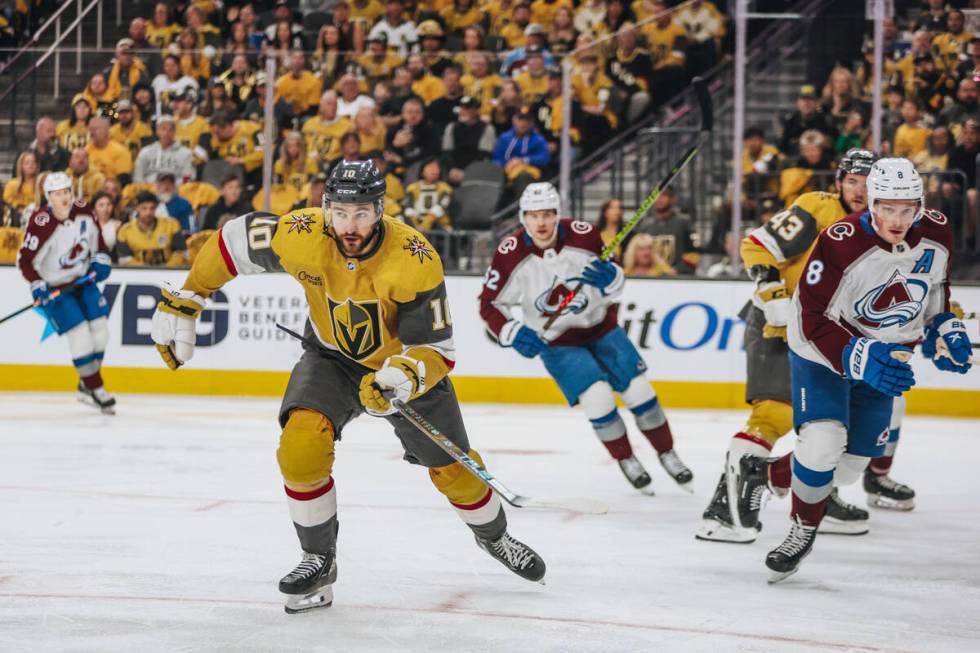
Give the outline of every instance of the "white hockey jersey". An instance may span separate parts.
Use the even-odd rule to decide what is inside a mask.
[[[23,276],[30,282],[43,280],[52,288],[68,285],[86,274],[91,263],[98,258],[101,262],[110,263],[108,251],[100,230],[90,208],[84,201],[76,201],[72,206],[68,218],[62,222],[56,219],[47,205],[34,212],[26,228],[24,240],[18,255],[18,265]]]
[[[862,336],[887,342],[913,345],[922,338],[925,326],[938,314],[949,311],[949,270],[952,248],[952,231],[946,215],[927,209],[924,216],[910,229],[903,242],[893,245],[887,243],[873,231],[868,213],[851,215],[829,226],[821,233],[805,267],[793,299],[795,316],[789,321],[787,331],[788,343],[793,352],[808,360],[819,363],[843,375],[842,352],[853,336]]]
[[[503,341],[508,341],[505,325],[516,323],[510,309],[518,305],[521,310],[521,321],[554,345],[584,345],[601,337],[617,325],[617,309],[616,298],[622,290],[625,280],[622,269],[617,266],[617,277],[604,293],[585,284],[547,332],[541,333],[544,324],[578,282],[585,267],[599,256],[603,247],[598,231],[589,223],[564,219],[559,221],[557,241],[552,249],[540,250],[522,228],[502,241],[495,253],[480,296],[481,316],[492,333],[499,339],[504,330]]]

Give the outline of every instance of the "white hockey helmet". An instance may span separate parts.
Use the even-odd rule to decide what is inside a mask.
[[[521,224],[525,225],[525,213],[531,211],[553,209],[560,218],[561,201],[559,193],[551,183],[545,182],[536,182],[528,185],[523,192],[519,201],[519,215]]]
[[[50,201],[50,194],[55,191],[63,189],[71,189],[72,185],[71,180],[68,175],[62,172],[51,172],[44,177],[43,188],[46,200]]]
[[[867,194],[869,210],[874,218],[876,200],[913,200],[919,202],[919,207],[913,222],[918,221],[922,216],[924,189],[922,179],[911,161],[905,158],[893,157],[878,159],[872,166],[870,173],[867,178]]]

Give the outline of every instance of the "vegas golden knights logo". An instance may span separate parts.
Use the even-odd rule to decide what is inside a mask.
[[[379,303],[377,300],[358,302],[349,299],[342,303],[338,303],[328,297],[328,304],[335,341],[339,349],[346,355],[355,360],[361,360],[367,358],[382,346],[382,338]]]

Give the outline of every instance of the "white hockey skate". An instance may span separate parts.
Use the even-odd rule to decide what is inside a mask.
[[[89,390],[80,382],[78,388],[78,400],[82,403],[89,405],[100,410],[103,414],[110,415],[115,415],[115,406],[116,402],[115,398],[106,391],[104,387],[100,387],[93,390]]]
[[[682,489],[691,494],[694,494],[693,482],[693,474],[689,468],[684,464],[673,449],[669,451],[659,455],[659,459],[664,469],[678,485]]]
[[[643,493],[651,496],[655,494],[651,478],[641,463],[633,456],[630,456],[626,459],[616,460],[622,472],[633,487],[639,490]]]

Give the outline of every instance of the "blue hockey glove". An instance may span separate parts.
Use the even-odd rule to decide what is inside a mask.
[[[516,320],[510,320],[501,330],[499,341],[503,347],[512,347],[525,358],[534,358],[549,346],[538,336],[534,330]]]
[[[89,268],[88,273],[94,273],[94,282],[100,282],[105,281],[110,275],[112,269],[110,259],[104,255],[99,255],[94,259]]]
[[[922,344],[923,355],[933,361],[934,365],[940,370],[964,374],[971,368],[970,357],[973,350],[964,323],[952,313],[943,313],[936,316],[926,330],[925,338]],[[949,355],[939,354],[938,349],[938,342],[940,337],[945,344]]]
[[[35,302],[42,306],[47,304],[50,300],[50,289],[47,283],[42,280],[38,280],[31,283],[31,289],[32,296]]]
[[[912,350],[901,345],[867,338],[852,337],[842,353],[842,365],[848,378],[854,380],[862,380],[877,391],[890,396],[897,397],[910,389],[915,383],[913,371],[909,363],[892,358],[892,352],[899,351],[911,354]]]
[[[595,259],[586,267],[581,276],[570,281],[580,281],[588,285],[595,287],[605,294],[608,287],[616,281],[618,271],[616,267],[613,263],[599,259]]]

